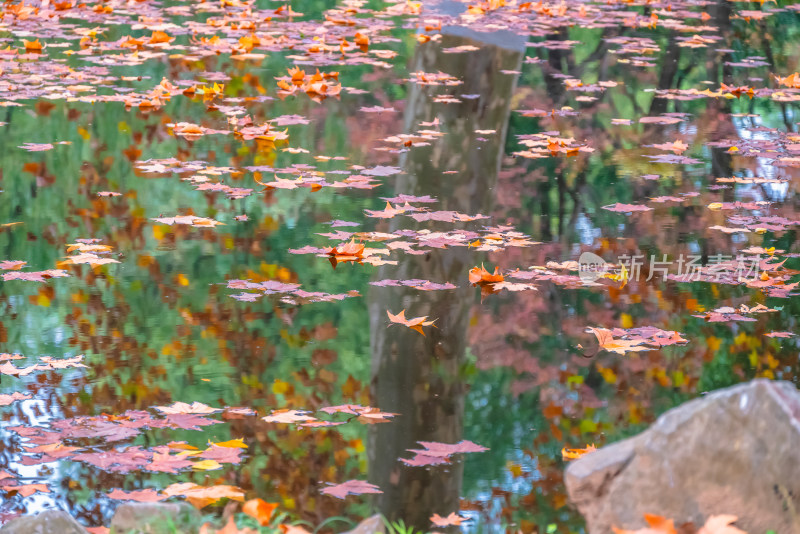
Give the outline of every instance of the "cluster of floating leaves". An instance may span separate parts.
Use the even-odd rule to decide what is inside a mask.
[[[15,425],[3,428],[16,434],[24,441],[18,450],[6,451],[15,455],[15,462],[21,466],[33,466],[62,461],[80,462],[108,472],[125,474],[133,472],[176,473],[186,471],[212,471],[242,462],[247,446],[241,438],[220,442],[209,442],[207,448],[200,449],[182,441],[174,441],[146,448],[121,445],[146,430],[161,429],[199,430],[223,422],[215,417],[220,415],[223,420],[242,419],[258,416],[255,411],[246,407],[215,408],[196,401],[191,403],[177,402],[167,406],[155,406],[150,410],[130,410],[123,413],[55,419],[42,426]],[[367,406],[347,404],[319,408],[328,420],[316,417],[303,410],[286,409],[274,410],[261,420],[274,424],[296,424],[301,428],[310,429],[337,426],[353,421],[365,424],[385,423],[397,415]],[[244,491],[234,486],[222,485],[203,486],[188,482],[172,484],[162,490],[150,489],[127,491],[115,489],[106,495],[108,499],[153,502],[173,497],[183,497],[200,508],[223,499],[243,500]],[[16,377],[26,376],[32,373],[86,367],[81,356],[58,359],[47,357],[40,358],[40,363],[19,368],[10,362],[25,358],[17,354],[0,354],[0,373]],[[0,492],[26,497],[38,492],[50,493],[49,484],[42,482],[20,481],[17,475],[7,469],[0,472]],[[380,493],[380,488],[362,481],[350,481],[322,489],[321,493],[341,498],[348,494]],[[477,452],[488,450],[468,442],[458,444],[426,443],[430,455],[444,462],[452,452]],[[14,393],[0,395],[0,407],[32,399],[31,394]],[[344,420],[331,420],[331,416],[344,416]]]
[[[192,143],[208,136],[230,136],[264,151],[279,150],[308,155],[318,162],[341,162],[346,158],[311,153],[310,147],[294,146],[290,126],[309,124],[308,118],[288,114],[257,124],[251,109],[273,98],[309,99],[318,103],[361,91],[339,83],[339,70],[362,64],[387,71],[394,56],[388,30],[410,23],[420,43],[439,40],[442,26],[471,25],[513,30],[531,40],[532,49],[552,51],[570,50],[579,43],[551,36],[576,24],[589,29],[625,28],[678,31],[677,47],[693,49],[720,46],[703,5],[681,1],[640,12],[649,2],[534,2],[472,1],[463,15],[425,14],[423,3],[407,1],[370,9],[361,1],[327,10],[324,21],[304,21],[288,4],[271,10],[241,0],[205,1],[163,8],[152,2],[41,1],[6,5],[0,26],[9,34],[7,48],[0,51],[0,107],[24,107],[37,100],[91,103],[105,102],[148,113],[162,108],[174,99],[189,99],[205,105],[210,114],[203,125],[176,119],[161,124],[165,133]],[[197,450],[177,442],[151,447],[109,448],[147,429],[196,429],[219,423],[212,415],[253,417],[253,410],[179,403],[147,411],[57,420],[44,427],[10,427],[27,441],[20,462],[28,466],[67,458],[113,472],[211,470],[241,462],[243,443],[234,440]],[[353,232],[341,230],[361,222],[331,221],[330,246],[309,244],[290,253],[314,255],[335,265],[394,266],[403,255],[425,255],[456,247],[479,253],[507,253],[539,245],[512,226],[485,226],[490,215],[431,209],[437,199],[401,194],[387,200],[383,210],[364,210],[365,221],[409,223],[405,229]],[[322,171],[310,163],[277,168],[270,165],[218,167],[206,162],[169,158],[136,160],[135,168],[144,175],[177,175],[192,188],[238,200],[258,193],[281,194],[293,190],[370,190],[403,171],[399,166],[340,164],[341,169]],[[502,291],[522,292],[553,284],[570,289],[619,290],[629,279],[621,266],[596,281],[580,277],[578,262],[570,260],[508,269],[475,267],[456,280],[388,279],[370,282],[377,287],[409,287],[420,291],[451,290],[469,283],[479,288],[483,297]],[[677,205],[719,212],[722,223],[708,229],[725,235],[785,233],[800,222],[771,212],[771,201],[716,201],[701,207],[695,190],[629,203],[616,202],[600,208],[640,220]],[[143,76],[117,75],[117,66],[131,71],[149,61],[193,62],[226,53],[236,61],[256,62],[281,51],[295,64],[256,96],[234,97],[226,95],[227,72],[205,72],[193,79],[153,80]],[[668,275],[676,283],[700,281],[739,286],[778,298],[794,297],[796,271],[782,266],[793,254],[749,247],[737,257],[698,267],[690,276]],[[746,135],[704,143],[740,158],[753,158],[772,170],[800,167],[800,135],[756,126]],[[3,280],[51,283],[83,265],[110,269],[117,262],[114,249],[95,239],[83,239],[67,246],[67,256],[47,270],[27,271],[25,258],[0,261]],[[654,90],[656,98],[677,101],[708,99],[768,99],[782,104],[800,101],[800,75],[776,72],[770,88],[742,85]],[[354,290],[335,294],[305,290],[301,284],[282,281],[229,279],[226,283],[234,298],[247,304],[269,296],[287,305],[339,301],[360,295]],[[589,158],[598,148],[563,127],[517,137],[520,149],[511,155],[527,160]],[[262,417],[265,422],[308,428],[338,426],[352,420],[364,423],[388,422],[394,415],[371,407],[344,405],[320,409],[327,418],[297,409],[276,410]],[[590,328],[602,349],[619,354],[647,351],[690,342],[681,333],[648,326],[635,328]],[[242,491],[229,486],[202,487],[186,482],[160,490],[112,491],[111,498],[151,501],[180,496],[201,504],[224,498],[243,499]],[[605,37],[618,62],[635,69],[655,69],[651,56],[661,45],[647,36]],[[664,142],[644,145],[652,151],[641,158],[646,165],[696,165],[703,162],[689,154],[688,133],[671,131]],[[415,71],[405,80],[432,90],[431,100],[445,107],[480,97],[452,92],[464,82],[450,73]],[[399,153],[428,145],[446,135],[437,120],[381,139],[380,152]],[[189,212],[151,217],[151,224],[212,233],[218,226],[247,222],[247,214],[206,218]],[[423,442],[404,463],[417,467],[447,463],[452,455],[487,450],[468,441],[453,445]],[[0,354],[0,373],[14,377],[86,366],[80,356],[59,359],[44,357],[36,364],[19,367],[13,363],[23,357]],[[592,103],[621,85],[612,79],[586,82],[573,75],[562,75],[560,82],[576,102]],[[777,308],[743,305],[721,307],[693,315],[708,322],[744,322]],[[612,120],[611,128],[676,126],[689,120],[687,112]],[[788,180],[765,173],[765,177],[716,177],[717,186],[783,184]],[[350,481],[321,490],[334,497],[381,491],[364,481]],[[0,472],[0,489],[25,496],[48,488],[41,484],[17,484],[13,473]],[[389,321],[422,333],[437,320],[386,311]],[[517,109],[523,117],[563,119],[581,115],[566,105],[559,109]],[[737,9],[737,18],[759,21],[780,11]],[[32,152],[53,150],[66,142],[42,143],[33,138],[19,148]],[[742,263],[751,263],[756,256],[761,275],[755,279],[740,276]],[[727,66],[748,69],[769,65],[753,56]],[[31,399],[27,392],[0,395],[1,406]],[[223,179],[251,177],[250,187],[232,186]],[[362,107],[362,113],[394,113],[394,107]],[[96,194],[109,202],[122,193],[102,190]],[[470,52],[474,46],[447,48],[449,55]],[[459,519],[437,517],[435,525],[459,524]],[[544,62],[538,57],[526,57],[526,66]],[[771,337],[788,338],[791,332],[771,332]],[[124,35],[112,41],[107,35],[121,30]],[[491,136],[498,132],[478,130],[477,135]]]

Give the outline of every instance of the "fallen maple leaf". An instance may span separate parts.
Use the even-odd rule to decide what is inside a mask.
[[[18,280],[43,282],[51,278],[66,277],[70,276],[67,271],[59,269],[50,269],[50,270],[31,272],[26,272],[16,271],[3,273],[3,281]]]
[[[357,480],[350,480],[343,483],[327,487],[322,489],[321,493],[342,499],[343,499],[349,494],[356,495],[368,493],[374,494],[383,493],[378,487],[365,481]]]
[[[582,449],[574,449],[562,448],[562,458],[565,460],[577,459],[584,455],[596,450],[596,448],[593,444],[589,445]]]
[[[447,517],[443,517],[438,514],[434,514],[430,519],[433,524],[438,527],[457,526],[469,519],[460,516],[454,512],[451,512]]]
[[[325,253],[334,258],[339,262],[356,261],[360,260],[363,256],[365,248],[363,244],[355,242],[353,238],[351,241],[330,249],[325,249]]]
[[[205,471],[221,469],[223,466],[218,461],[211,459],[207,459],[192,463],[192,468]]]
[[[202,486],[192,483],[177,483],[171,485],[164,489],[162,493],[166,496],[182,496],[186,497],[188,501],[196,507],[200,508],[213,503],[223,498],[227,498],[242,502],[244,501],[244,491],[237,487],[228,485]]]
[[[157,502],[166,499],[167,495],[160,495],[156,490],[152,489],[137,490],[128,492],[119,489],[115,489],[107,495],[108,498],[116,500],[129,500],[139,502]]]
[[[258,520],[261,526],[265,526],[269,523],[274,511],[279,505],[276,503],[269,503],[259,498],[246,501],[243,506],[242,511],[246,514]]]
[[[7,261],[0,261],[0,270],[18,270],[22,268],[28,262],[24,261],[5,260]]]
[[[643,344],[647,340],[641,339],[628,340],[620,339],[614,339],[611,331],[601,328],[597,328],[589,327],[589,329],[596,337],[602,349],[620,354],[624,354],[627,352],[635,352],[653,350]]]
[[[689,146],[681,140],[677,140],[672,143],[655,144],[651,146],[658,149],[667,151],[671,151],[678,155],[679,155],[686,151]]]
[[[426,336],[422,329],[423,326],[432,326],[435,320],[430,321],[426,321],[427,316],[418,317],[409,319],[406,319],[404,314],[405,310],[401,310],[401,312],[395,315],[387,310],[387,314],[391,322],[404,325],[418,332],[424,336]]]
[[[154,452],[151,463],[145,466],[145,469],[156,472],[178,473],[178,471],[192,466],[192,463],[186,458],[192,451],[186,451],[176,454],[169,454],[167,446],[162,448],[167,452]]]
[[[248,447],[244,442],[242,437],[237,439],[235,439],[222,442],[218,442],[214,443],[209,441],[208,444],[219,447],[234,448],[241,448],[243,449]]]
[[[648,206],[633,204],[616,203],[612,205],[603,206],[602,209],[615,212],[624,212],[651,211],[654,209]]]
[[[202,403],[195,401],[191,405],[181,402],[176,402],[170,406],[155,406],[154,408],[164,414],[209,414],[221,411],[220,409],[216,409]]]
[[[469,280],[473,285],[478,284],[490,284],[504,281],[504,276],[499,273],[499,268],[495,267],[494,273],[489,273],[482,264],[480,268],[476,267],[472,268],[469,272]]]
[[[777,331],[775,332],[771,332],[764,334],[765,336],[775,338],[787,338],[795,336],[796,334],[786,331]]]
[[[169,36],[168,34],[162,31],[154,31],[151,36],[149,40],[149,44],[167,43],[171,42],[174,38]]]
[[[23,42],[26,52],[42,52],[43,47],[38,38],[34,41],[23,40]]]
[[[17,494],[23,497],[27,497],[37,492],[50,493],[50,490],[46,484],[23,484],[25,485],[9,486],[2,486],[0,489],[8,494]]]
[[[274,423],[300,423],[317,420],[315,418],[306,414],[307,412],[300,410],[294,410],[284,409],[282,410],[275,410],[269,415],[262,418],[263,421]]]
[[[31,398],[31,394],[25,394],[16,392],[11,394],[0,394],[0,406],[4,406],[9,405],[14,402],[20,400],[26,400]]]
[[[490,450],[470,441],[464,440],[455,444],[450,444],[435,442],[419,442],[425,449],[408,449],[408,452],[412,452],[416,455],[410,459],[399,459],[407,465],[418,466],[425,466],[449,463],[449,457],[454,454],[481,452]]]

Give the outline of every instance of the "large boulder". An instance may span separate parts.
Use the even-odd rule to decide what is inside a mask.
[[[570,500],[585,517],[589,534],[609,534],[613,527],[638,528],[644,526],[643,515],[648,512],[674,519],[676,524],[690,521],[699,527],[710,514],[730,514],[738,516],[737,527],[753,534],[762,534],[770,529],[779,533],[800,532],[800,393],[791,383],[760,379],[717,391],[666,412],[650,428],[638,435],[602,448],[578,459],[567,467],[565,481]]]
[[[84,527],[78,523],[75,519],[65,512],[58,510],[48,510],[37,514],[18,517],[4,524],[0,529],[0,534],[88,534]]]
[[[117,507],[111,521],[110,530],[112,534],[160,534],[193,533],[198,532],[201,522],[201,517],[195,508],[186,503],[143,503],[133,502],[123,504]]]

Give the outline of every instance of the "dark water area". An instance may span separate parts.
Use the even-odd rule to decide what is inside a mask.
[[[107,526],[114,509],[124,499],[193,498],[179,483],[236,488],[237,499],[262,498],[311,531],[341,532],[374,512],[422,531],[437,530],[430,516],[461,513],[464,532],[582,533],[585,523],[565,496],[563,451],[614,442],[644,429],[664,411],[712,390],[758,377],[798,381],[797,198],[792,192],[800,164],[798,10],[789,2],[380,2],[155,2],[37,2],[5,5],[0,29],[0,521],[49,508],[65,509],[88,527]],[[367,492],[340,498],[325,489],[352,479],[372,483]],[[222,515],[226,499],[202,507],[210,519]]]

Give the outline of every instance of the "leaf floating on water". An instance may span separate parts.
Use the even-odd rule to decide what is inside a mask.
[[[115,489],[106,495],[107,497],[114,500],[124,500],[140,502],[156,502],[167,499],[168,496],[159,494],[156,490],[152,489],[136,490],[128,492],[119,489]]]
[[[373,494],[383,493],[378,487],[365,481],[357,480],[348,480],[350,481],[326,487],[321,490],[321,493],[327,495],[343,499],[348,495]]]
[[[245,449],[248,447],[244,442],[243,438],[239,438],[221,442],[214,443],[209,441],[209,444],[217,447],[234,448],[238,448]]]
[[[70,275],[67,271],[60,269],[52,269],[44,271],[28,272],[16,271],[3,273],[3,280],[6,281],[17,280],[41,282],[45,282],[51,278],[69,277]]]
[[[404,464],[412,466],[425,466],[449,463],[451,455],[458,454],[484,452],[490,450],[470,441],[464,440],[455,444],[449,444],[437,442],[417,442],[425,448],[423,449],[408,449],[408,452],[412,452],[416,455],[410,459],[400,459]]]
[[[183,496],[197,508],[201,508],[225,498],[241,502],[244,502],[244,491],[237,487],[228,485],[202,486],[189,482],[172,484],[163,490],[162,494],[168,497],[175,496]]]
[[[435,319],[427,322],[427,316],[405,319],[405,310],[401,310],[398,314],[393,314],[387,310],[387,315],[392,323],[400,324],[418,332],[424,336],[426,335],[422,329],[423,326],[434,326]]]
[[[493,273],[488,272],[482,264],[480,268],[476,267],[472,268],[469,272],[469,282],[475,285],[491,284],[505,281],[504,280],[504,276],[498,272],[500,268],[496,267]]]
[[[462,525],[460,524],[469,519],[462,517],[454,512],[451,512],[448,516],[443,517],[438,514],[434,514],[430,519],[433,525],[438,527],[457,526]]]
[[[262,418],[262,420],[272,423],[300,423],[313,421],[317,418],[307,415],[307,411],[288,409],[283,410],[275,410],[269,415]]]
[[[182,402],[176,402],[170,406],[156,406],[153,408],[165,414],[210,414],[222,411],[221,409],[214,408],[196,401],[191,404],[189,404]]]
[[[765,336],[773,338],[787,338],[794,337],[796,334],[786,331],[779,331],[777,332],[771,332],[764,334]]]
[[[270,503],[258,498],[245,501],[242,509],[243,513],[247,514],[257,520],[262,527],[268,525],[274,512],[279,506],[277,503]]]
[[[27,400],[33,397],[29,394],[25,394],[16,392],[11,394],[0,394],[0,406],[6,406],[20,400]]]
[[[565,460],[570,460],[579,458],[587,454],[596,450],[596,448],[593,444],[589,445],[582,449],[576,449],[562,448],[562,458]]]
[[[192,463],[192,468],[194,469],[207,471],[220,469],[224,466],[215,460],[211,459],[207,459]]]
[[[654,209],[650,207],[645,205],[627,204],[617,203],[612,205],[604,206],[601,208],[609,211],[626,213],[630,212],[634,212],[651,211]]]
[[[170,225],[188,225],[196,227],[213,227],[224,224],[213,219],[193,216],[194,215],[185,215],[187,216],[164,217],[152,218],[153,221],[163,224]]]

